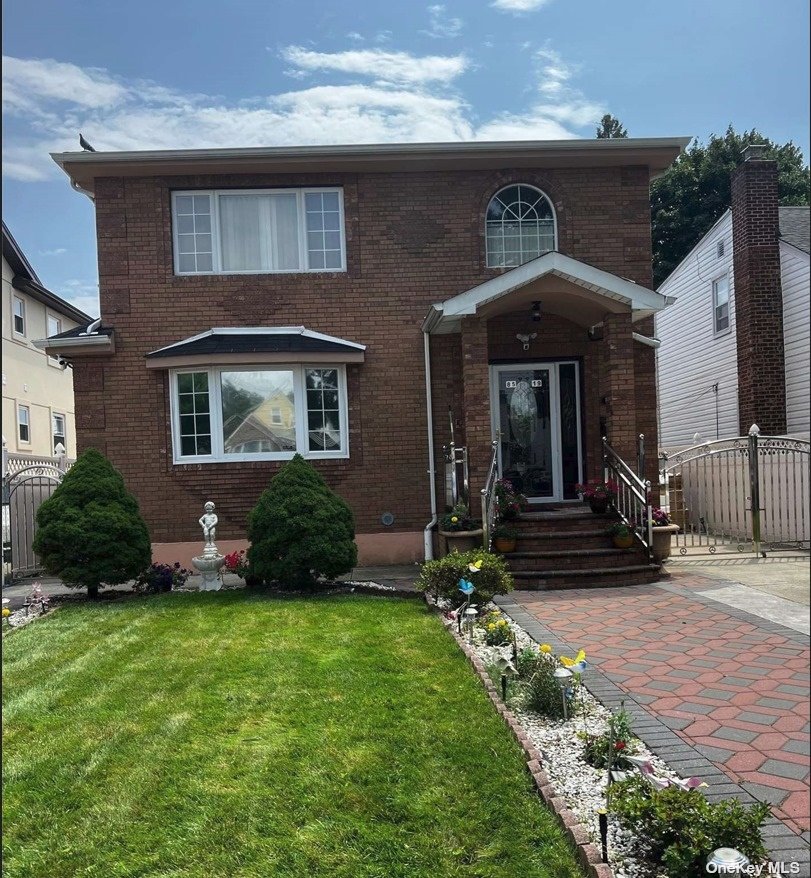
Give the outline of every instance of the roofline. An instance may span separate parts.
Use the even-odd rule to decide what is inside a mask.
[[[50,309],[57,312],[81,325],[93,322],[94,318],[69,303],[60,297],[45,288],[41,284],[18,275],[12,279],[12,286],[16,289],[29,295]]]
[[[798,246],[785,238],[781,236],[778,239],[780,244],[784,244],[787,246],[791,247],[799,253],[802,254],[806,257],[811,257],[811,253]]]
[[[665,279],[659,286],[657,291],[661,291],[662,289],[681,267],[685,263],[691,258],[694,253],[720,224],[726,219],[728,215],[731,216],[731,209],[729,206],[706,232],[702,236],[691,249],[673,269]]]
[[[310,330],[301,325],[299,326],[275,327],[216,327],[180,341],[148,353],[144,356],[150,357],[213,335],[291,335],[296,334],[306,337],[338,344],[361,351],[365,351],[367,346]]]
[[[51,158],[66,172],[74,186],[92,192],[95,177],[170,174],[215,173],[238,168],[248,172],[259,170],[267,172],[297,171],[317,168],[321,170],[349,171],[397,165],[419,170],[447,163],[454,167],[461,160],[480,167],[523,167],[588,161],[596,165],[640,164],[648,166],[653,174],[663,171],[689,144],[693,137],[661,137],[657,138],[621,138],[532,141],[483,141],[415,143],[357,144],[304,146],[93,152],[88,151],[52,153]]]
[[[41,281],[4,221],[2,222],[3,244],[3,255],[16,274],[27,274],[29,279],[41,285]],[[7,246],[11,252],[12,259],[16,260],[19,264],[15,266],[6,253]]]

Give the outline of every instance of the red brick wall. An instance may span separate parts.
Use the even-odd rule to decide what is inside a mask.
[[[744,436],[755,422],[766,435],[786,433],[786,413],[783,314],[780,268],[777,163],[771,160],[752,159],[744,162],[733,172],[732,180],[733,262],[739,398],[739,428]]]
[[[222,539],[242,537],[247,513],[280,464],[272,463],[172,464],[167,374],[145,370],[145,353],[218,325],[300,325],[368,345],[365,364],[349,367],[350,460],[316,462],[332,486],[353,505],[359,533],[421,530],[429,518],[422,322],[430,304],[460,293],[500,272],[485,267],[483,216],[488,199],[501,184],[517,181],[538,184],[551,196],[558,215],[559,247],[564,253],[643,284],[650,284],[650,239],[647,172],[644,168],[533,171],[416,173],[199,176],[98,180],[96,198],[101,304],[104,325],[116,329],[116,355],[104,360],[77,360],[74,373],[79,447],[99,446],[121,470],[137,496],[156,543],[198,539],[198,509],[206,498],[217,502]],[[171,189],[282,186],[287,185],[340,185],[345,189],[347,272],[322,274],[179,277],[173,275],[170,206]],[[458,336],[432,338],[434,407],[438,479],[441,485],[441,444],[448,441],[447,410],[452,405],[458,421],[462,419],[461,342]],[[587,423],[590,449],[597,420],[594,384],[590,383]],[[389,530],[379,522],[383,512],[393,512],[396,521]],[[560,336],[560,349],[563,356],[575,355]],[[588,350],[584,330],[576,346]],[[465,441],[464,424],[459,422],[458,442]],[[642,382],[653,386],[653,368]],[[593,355],[586,375],[594,375]]]

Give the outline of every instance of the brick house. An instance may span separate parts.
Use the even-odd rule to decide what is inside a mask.
[[[220,548],[243,546],[246,515],[282,461],[299,450],[354,509],[361,563],[416,561],[431,551],[428,526],[443,509],[444,480],[437,452],[449,439],[448,412],[452,413],[457,443],[469,448],[471,495],[476,496],[486,477],[496,432],[501,469],[539,506],[575,499],[574,483],[601,474],[600,434],[606,433],[619,453],[630,460],[640,431],[656,446],[653,316],[667,301],[651,289],[650,178],[667,168],[689,141],[681,138],[546,142],[443,144],[55,154],[73,186],[91,197],[96,206],[101,324],[51,338],[46,348],[74,364],[79,448],[99,447],[123,473],[150,527],[156,559],[185,560],[200,546],[197,519],[204,499],[217,503]],[[655,455],[650,455],[648,478],[655,478]]]
[[[779,206],[777,162],[763,157],[763,147],[755,143],[744,150],[744,160],[732,173],[731,205],[661,285],[659,291],[677,302],[656,317],[658,391],[660,410],[660,445],[668,451],[693,445],[696,432],[704,441],[746,434],[755,422],[764,434],[809,438],[809,352],[811,317],[810,293],[811,213],[808,206]]]

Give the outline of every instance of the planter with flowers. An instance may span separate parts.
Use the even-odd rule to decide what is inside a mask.
[[[450,553],[471,551],[481,546],[483,531],[470,516],[467,506],[463,504],[458,504],[440,519],[439,527],[440,543],[440,555],[443,556]]]
[[[589,504],[591,511],[597,514],[604,514],[617,496],[617,484],[612,480],[603,481],[593,480],[585,484],[576,484],[575,490],[580,493],[584,501]]]
[[[671,523],[670,514],[658,507],[654,507],[652,511],[652,543],[651,550],[654,562],[660,564],[671,555],[671,540],[673,535],[679,532],[679,526]]]
[[[617,522],[608,529],[608,533],[612,538],[614,547],[620,549],[628,549],[632,547],[634,542],[634,532],[630,526],[623,522]]]
[[[499,553],[509,553],[515,550],[517,542],[517,531],[513,528],[503,523],[499,523],[493,530],[492,535],[494,547]]]
[[[517,491],[509,480],[502,478],[495,482],[495,492],[497,515],[497,522],[500,523],[517,519],[520,513],[529,509],[529,503],[526,497]]]

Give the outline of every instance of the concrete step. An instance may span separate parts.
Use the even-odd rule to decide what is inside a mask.
[[[606,533],[608,527],[601,525],[600,529],[544,530],[540,531],[522,530],[518,535],[518,551],[557,549],[563,550],[577,548],[608,548],[612,547],[611,537]]]
[[[615,568],[627,568],[647,563],[647,554],[639,545],[628,549],[620,549],[610,546],[587,548],[578,546],[578,549],[545,549],[538,551],[527,551],[520,547],[517,551],[503,555],[513,572],[546,569],[558,571]]]
[[[542,569],[513,571],[516,589],[525,590],[555,590],[571,588],[594,588],[639,585],[659,581],[663,576],[660,565],[646,563],[615,567],[568,569]]]
[[[546,532],[587,531],[605,531],[612,524],[618,520],[616,515],[612,513],[596,514],[581,506],[576,511],[568,512],[545,511],[522,513],[511,523],[520,533],[529,532],[539,533]]]

